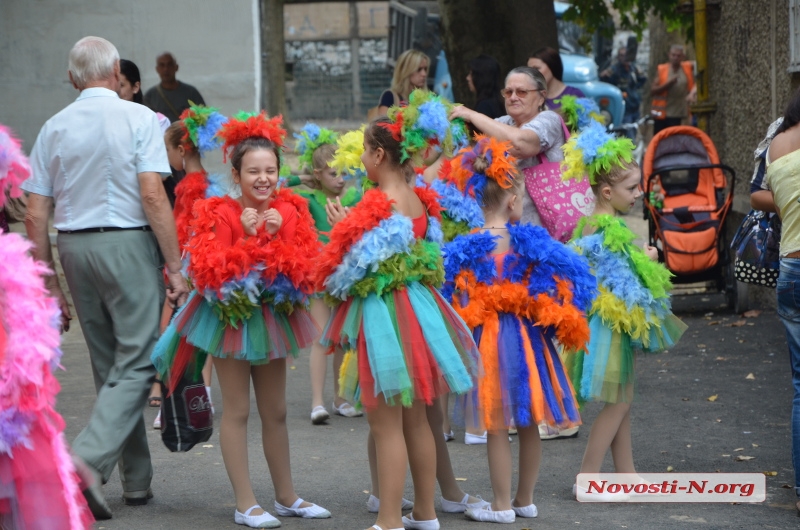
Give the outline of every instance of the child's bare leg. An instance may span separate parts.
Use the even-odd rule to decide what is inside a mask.
[[[404,436],[403,421],[403,409],[401,405],[389,406],[383,399],[379,397],[377,409],[368,414],[367,418],[370,426],[370,433],[374,440],[375,446],[377,481],[373,480],[373,486],[380,484],[380,506],[377,519],[375,524],[384,529],[402,528],[401,507],[406,472],[408,461],[406,443]]]
[[[483,436],[486,431],[482,415],[476,411],[476,407],[471,395],[466,396],[465,410],[465,432],[472,435]]]
[[[446,441],[438,432],[442,431],[449,432],[449,428],[442,428],[446,415],[446,403],[448,399],[448,393],[439,398],[426,410],[427,420],[431,430],[436,448],[436,478],[444,499],[455,502],[462,502],[466,494],[460,487],[456,481]],[[479,499],[470,496],[468,503],[477,503]]]
[[[337,408],[347,401],[339,395],[339,375],[344,356],[344,351],[337,347],[333,355],[333,372],[334,394],[334,399],[333,403]]]
[[[538,477],[542,453],[538,425],[531,425],[533,426],[522,428],[518,428],[519,452],[519,473],[517,490],[513,505],[519,507],[524,507],[533,503],[533,498],[534,490]]]
[[[592,426],[581,466],[581,473],[599,473],[606,453],[610,447],[630,407],[630,403],[607,403],[598,415]]]
[[[309,358],[312,393],[312,409],[317,406],[324,406],[324,400],[323,396],[326,376],[327,363],[326,348],[316,340],[312,345]],[[310,311],[313,319],[321,329],[325,326],[330,315],[330,310],[321,299],[313,298],[311,302]],[[338,383],[338,371],[334,371],[334,381]]]
[[[631,434],[630,407],[628,411],[625,415],[611,444],[611,450],[616,473],[636,473],[633,460]]]
[[[434,504],[436,473],[436,448],[432,432],[427,419],[427,407],[423,401],[414,401],[412,408],[403,408],[403,432],[408,453],[411,473],[414,486],[414,499],[413,518],[420,521],[436,519]],[[441,433],[438,438],[442,438]]]
[[[442,427],[441,429],[443,434],[448,434],[453,431],[450,424],[449,411],[449,393],[442,396],[437,400],[440,404],[442,419]],[[430,414],[429,416],[429,422],[434,433],[436,436],[436,431],[433,423],[430,423]],[[437,461],[439,456],[438,445],[437,445]],[[435,402],[433,406],[437,406]],[[437,472],[437,478],[438,476],[438,470]]]
[[[369,430],[367,443],[368,457],[370,471],[371,485],[371,494],[380,500],[380,493],[378,476],[377,457],[375,442],[371,429]],[[368,421],[369,419],[369,413],[368,416]]]
[[[501,431],[499,432],[489,432],[487,436],[487,449],[490,477],[493,493],[493,497],[492,510],[497,511],[511,510],[511,490],[512,468],[512,458],[510,444],[507,431]]]
[[[212,380],[213,365],[211,359],[211,355],[207,355],[205,363],[202,372],[203,381],[206,388],[210,388]]]
[[[286,402],[285,398],[286,378],[286,359],[276,359],[266,364],[251,367],[257,405],[262,427],[262,443],[274,488],[277,503],[290,508],[298,499],[292,481],[288,432],[286,424]],[[310,507],[312,503],[304,502],[298,508]]]
[[[214,358],[222,395],[223,411],[220,427],[220,445],[225,467],[234,491],[236,502],[236,509],[243,513],[257,503],[252,487],[249,475],[247,444],[247,421],[249,416],[250,394],[250,366],[249,362],[228,358]],[[264,512],[256,510],[251,515],[259,515]]]

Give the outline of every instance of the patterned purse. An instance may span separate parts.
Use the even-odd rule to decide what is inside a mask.
[[[537,208],[541,220],[544,227],[553,238],[566,243],[571,237],[580,217],[591,215],[594,209],[595,198],[587,178],[579,182],[574,180],[564,182],[561,177],[561,168],[562,162],[549,162],[541,152],[537,157],[539,161],[538,165],[524,169],[525,185],[528,193]],[[561,122],[566,142],[570,138],[570,134],[562,118]]]
[[[751,210],[744,219],[732,241],[731,248],[735,252],[734,275],[737,281],[776,288],[779,271],[779,248],[781,233],[781,221],[777,215],[757,210]]]

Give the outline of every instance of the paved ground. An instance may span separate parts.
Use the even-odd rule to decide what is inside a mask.
[[[543,462],[535,499],[540,515],[536,520],[518,520],[510,529],[613,528],[796,528],[795,498],[788,486],[792,481],[789,426],[791,390],[787,352],[781,324],[773,311],[746,320],[725,311],[721,295],[677,297],[675,311],[690,327],[680,344],[670,352],[639,358],[637,400],[632,410],[635,459],[640,472],[665,472],[669,466],[676,472],[777,472],[767,478],[767,502],[758,505],[706,504],[583,504],[572,500],[570,491],[582,457],[588,429],[600,407],[589,405],[583,415],[586,426],[577,439],[544,442]],[[289,427],[295,483],[298,494],[329,509],[335,517],[326,521],[283,520],[285,529],[367,529],[375,520],[365,509],[369,479],[365,449],[366,419],[333,418],[327,426],[312,426],[308,420],[310,397],[307,355],[302,355],[288,371]],[[185,454],[172,454],[161,444],[158,431],[149,431],[156,475],[152,486],[156,497],[145,507],[124,507],[117,473],[104,488],[115,518],[95,525],[97,529],[134,529],[233,528],[233,496],[220,455],[217,431],[208,443]],[[58,376],[63,386],[57,407],[67,420],[66,438],[73,439],[87,420],[95,397],[85,344],[78,325],[64,337],[64,369]],[[449,444],[451,459],[466,491],[492,498],[484,447],[463,445],[463,432],[457,431],[457,440]],[[264,506],[271,509],[272,487],[261,449],[258,421],[253,401],[249,442],[250,466],[256,494]],[[443,529],[481,528],[458,515],[440,514]],[[216,380],[213,392],[218,415],[222,410]],[[151,425],[156,409],[145,409],[145,420]],[[733,461],[738,454],[755,457],[747,462]]]

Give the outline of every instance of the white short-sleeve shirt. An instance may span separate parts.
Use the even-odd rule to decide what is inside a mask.
[[[55,204],[54,227],[59,230],[75,230],[100,227],[116,227],[127,228],[143,226],[148,224],[142,205],[138,174],[145,172],[156,172],[165,177],[171,174],[162,133],[156,114],[143,105],[121,100],[115,92],[100,86],[83,90],[76,100],[45,123],[38,136],[30,157],[32,175],[21,187],[26,191],[53,198]]]

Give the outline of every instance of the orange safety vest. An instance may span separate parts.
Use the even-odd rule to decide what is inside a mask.
[[[652,100],[651,113],[654,119],[666,119],[667,95],[667,90],[665,90],[654,96]],[[691,62],[684,60],[681,64],[687,79],[687,87],[690,92],[694,87],[693,68]],[[661,85],[667,81],[671,67],[670,63],[658,64],[658,85]]]

